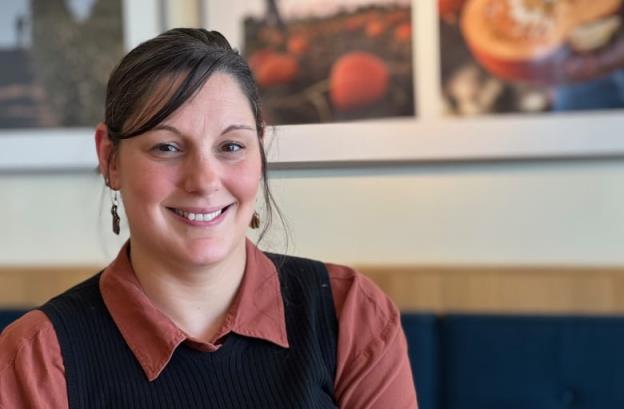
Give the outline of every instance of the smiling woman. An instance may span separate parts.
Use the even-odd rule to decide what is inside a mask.
[[[267,184],[266,156],[263,148],[264,126],[254,80],[247,64],[220,33],[201,29],[173,29],[136,47],[121,62],[108,81],[105,118],[94,131],[100,171],[115,198],[112,210],[114,232],[118,233],[117,191],[124,205],[131,237],[108,268],[22,317],[0,335],[0,407],[75,408],[81,407],[150,408],[416,408],[416,398],[397,308],[374,284],[350,268],[291,256],[264,253],[246,237],[246,229],[260,227],[255,198],[261,185],[266,199],[265,230],[270,223],[272,197]]]
[[[256,196],[262,171],[260,144],[251,107],[238,82],[231,74],[218,72],[210,76],[198,92],[159,125],[146,132],[139,138],[130,138],[115,147],[109,138],[105,124],[99,125],[96,135],[102,173],[107,174],[110,187],[121,192],[132,236],[133,263],[143,266],[136,271],[150,271],[163,269],[190,272],[203,268],[241,263],[245,258],[245,232],[254,212]]]

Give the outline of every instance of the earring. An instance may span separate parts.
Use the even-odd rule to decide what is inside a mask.
[[[118,214],[118,206],[117,191],[112,190],[112,205],[111,209],[112,221],[112,228],[113,232],[117,235],[119,235],[120,231],[120,218]]]
[[[260,224],[260,219],[259,215],[257,211],[254,211],[254,212],[251,219],[250,226],[253,229],[255,229],[259,228]]]

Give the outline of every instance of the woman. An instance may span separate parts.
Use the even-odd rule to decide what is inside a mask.
[[[270,214],[270,194],[266,180],[266,159],[262,144],[264,129],[256,88],[247,64],[219,33],[198,29],[174,29],[144,43],[129,53],[111,75],[107,89],[105,121],[97,126],[95,135],[100,171],[113,194],[113,230],[118,234],[117,191],[122,197],[131,237],[107,269],[21,318],[5,330],[0,339],[0,408],[178,408],[416,408],[416,399],[398,310],[371,282],[349,268],[309,260],[263,253],[245,237],[247,226],[257,227],[256,194],[261,184]]]

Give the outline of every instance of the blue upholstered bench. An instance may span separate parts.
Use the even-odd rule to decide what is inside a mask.
[[[402,320],[409,346],[410,359],[418,393],[420,409],[599,409],[624,408],[624,317],[528,316],[506,315],[448,315],[439,317],[431,314],[403,314]],[[0,310],[0,330],[24,312],[17,310]]]
[[[624,319],[612,317],[528,317],[455,315],[444,318],[440,326],[442,355],[444,402],[444,408],[532,408],[624,408]]]
[[[410,358],[414,380],[416,384],[419,406],[420,409],[436,409],[441,408],[440,403],[440,399],[442,392],[440,388],[441,366],[440,368],[440,333],[439,328],[440,320],[435,315],[429,314],[402,314],[402,323],[408,344]]]
[[[403,322],[410,349],[410,356],[421,409],[557,409],[562,408],[591,409],[624,408],[624,317],[528,316],[502,315],[449,315],[435,319],[430,315],[404,314]]]

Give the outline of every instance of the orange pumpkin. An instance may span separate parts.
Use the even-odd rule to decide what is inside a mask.
[[[403,23],[396,28],[394,32],[394,37],[396,41],[402,42],[406,42],[411,40],[412,36],[412,30],[411,23]]]
[[[299,72],[299,64],[296,58],[292,55],[274,52],[264,57],[264,59],[261,64],[259,64],[255,70],[257,84],[261,87],[268,87],[287,84],[295,78]]]
[[[305,36],[301,35],[294,35],[289,38],[287,45],[288,51],[293,54],[300,55],[306,52],[309,48],[309,43]]]
[[[460,26],[465,40],[476,60],[491,73],[505,79],[514,81],[522,80],[546,84],[554,84],[575,81],[577,75],[587,78],[590,72],[601,76],[608,67],[598,59],[578,61],[586,66],[576,74],[567,64],[576,56],[571,53],[566,53],[564,48],[571,34],[580,26],[599,21],[618,12],[624,2],[620,0],[577,0],[569,3],[540,0],[546,11],[539,15],[540,19],[536,22],[515,11],[510,4],[496,0],[471,0],[466,3],[461,16]]]
[[[250,56],[249,56],[247,60],[250,67],[252,71],[257,72],[260,66],[262,66],[267,59],[267,58],[276,53],[276,51],[268,48],[264,48],[256,51]]]
[[[371,20],[366,26],[366,35],[370,38],[375,38],[380,36],[385,32],[386,28],[385,24],[378,20]]]
[[[346,54],[339,58],[333,65],[330,74],[330,99],[336,109],[343,112],[349,111],[366,106],[383,98],[388,92],[390,76],[388,67],[383,60],[373,54],[359,51],[355,51]]]

